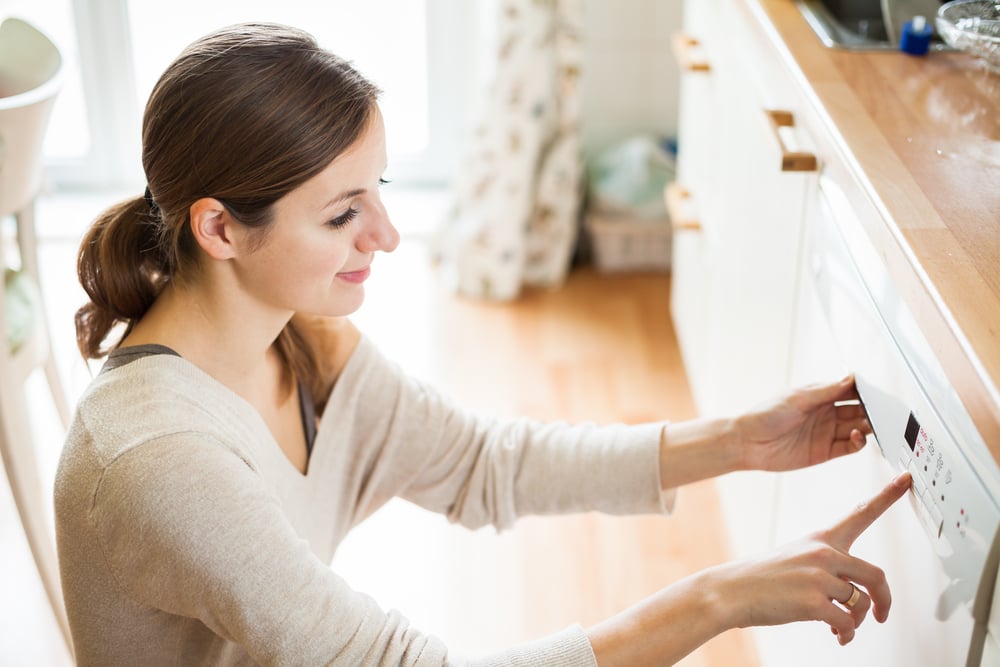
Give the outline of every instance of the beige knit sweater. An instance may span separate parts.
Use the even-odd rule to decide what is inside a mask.
[[[287,461],[256,411],[245,401],[182,358],[165,355],[147,356],[99,375],[80,402],[59,467],[55,495],[58,550],[64,593],[79,665],[93,665],[595,665],[592,649],[580,626],[499,654],[468,662],[449,655],[441,641],[412,628],[399,612],[381,610],[372,598],[354,590],[328,566],[346,532],[393,496],[400,496],[471,528],[490,523],[502,530],[519,516],[593,510],[616,514],[664,511],[672,500],[659,492],[657,456],[662,424],[597,426],[487,420],[461,411],[429,387],[406,376],[364,337],[337,381],[321,422],[305,476]]]

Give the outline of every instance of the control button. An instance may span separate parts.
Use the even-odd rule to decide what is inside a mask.
[[[935,539],[940,537],[943,529],[943,522],[941,518],[941,513],[931,504],[928,494],[919,494],[920,501],[916,508],[919,519],[925,526],[930,535]]]
[[[929,490],[921,494],[920,497],[921,502],[926,509],[930,512],[935,506]]]
[[[937,535],[940,536],[943,526],[943,515],[934,502],[929,490],[920,497],[929,514],[932,526],[936,529]]]
[[[910,461],[909,457],[902,453],[899,457],[899,463],[902,470],[909,470]]]
[[[912,485],[911,487],[914,493],[917,497],[921,497],[926,489],[926,485],[920,473],[917,472],[915,465],[910,468],[912,479]]]
[[[937,534],[937,526],[936,526],[928,508],[923,502],[918,502],[916,506],[916,512],[920,521],[931,535],[936,536]]]

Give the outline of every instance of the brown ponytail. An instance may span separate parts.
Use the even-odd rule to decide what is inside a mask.
[[[155,221],[150,219],[150,209],[144,197],[125,201],[107,210],[98,218],[84,237],[80,247],[77,266],[80,282],[91,301],[78,310],[75,316],[78,347],[84,358],[97,358],[106,354],[103,343],[114,326],[122,322],[129,327],[144,315],[157,296],[165,281],[162,255],[158,252]]]
[[[144,315],[167,282],[197,273],[200,252],[190,232],[189,207],[200,198],[211,197],[220,201],[237,221],[265,236],[272,219],[273,203],[324,169],[360,137],[374,113],[379,89],[342,59],[320,48],[307,32],[275,24],[240,24],[219,30],[194,42],[168,67],[152,91],[143,117],[143,163],[151,200],[142,197],[119,204],[101,215],[83,239],[78,258],[78,275],[90,301],[76,313],[78,347],[85,358],[99,358],[118,341],[105,342],[116,325],[124,325],[124,335]],[[326,384],[318,375],[311,350],[289,324],[279,337],[278,346],[290,373],[317,390]]]

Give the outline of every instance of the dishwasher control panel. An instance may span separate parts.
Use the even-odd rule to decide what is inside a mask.
[[[921,503],[922,516],[926,521],[932,536],[943,537],[944,519],[942,508],[948,500],[950,487],[954,481],[954,475],[950,466],[945,463],[944,448],[936,445],[935,440],[919,422],[913,412],[910,412],[904,433],[904,440],[913,457],[904,456],[901,461],[912,474],[913,480],[912,490]],[[956,530],[962,531],[964,526],[968,525],[969,515],[963,507],[958,509],[955,519]]]
[[[963,451],[961,443],[955,440],[916,383],[900,384],[901,377],[859,375],[856,379],[859,392],[869,416],[877,443],[884,457],[899,470],[908,470],[911,474],[910,503],[950,583],[941,593],[934,613],[938,619],[948,619],[958,608],[964,608],[976,615],[975,609],[990,601],[996,569],[994,542],[998,539],[1000,512],[997,503]]]
[[[978,479],[970,478],[970,471],[962,454],[945,435],[934,436],[935,420],[925,417],[921,418],[911,409],[905,420],[888,444],[894,448],[899,468],[910,472],[913,479],[911,490],[916,511],[941,557],[954,557],[965,551],[970,550],[984,557],[992,542],[997,520],[995,504],[979,489]],[[883,446],[883,452],[888,456],[893,455]]]

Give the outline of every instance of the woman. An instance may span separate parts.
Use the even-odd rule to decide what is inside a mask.
[[[860,449],[869,428],[850,379],[801,390],[764,409],[729,420],[603,426],[484,420],[462,411],[388,362],[344,317],[360,307],[374,253],[393,251],[399,239],[378,196],[387,155],[376,87],[301,31],[274,25],[239,25],[206,36],[186,49],[158,81],[145,110],[143,134],[147,194],[112,208],[96,221],[80,246],[79,275],[90,300],[77,314],[78,341],[85,358],[109,358],[80,402],[57,474],[57,536],[65,598],[79,664],[387,664],[438,665],[455,663],[442,644],[352,589],[327,566],[345,533],[394,495],[405,498],[468,526],[509,526],[519,515],[593,510],[615,513],[666,511],[677,486],[737,469],[785,470],[810,465]],[[848,554],[852,542],[910,483],[904,475],[838,525],[766,558],[709,569],[679,582],[587,631],[579,627],[483,659],[475,664],[631,665],[672,663],[706,640],[730,627],[814,619],[827,623],[845,644],[871,609],[883,621],[891,599],[881,570]]]

